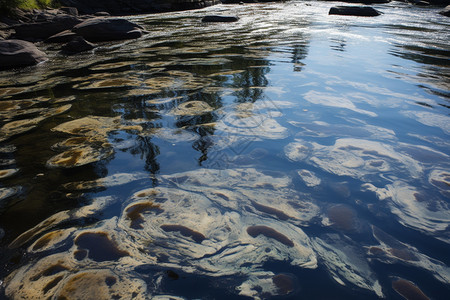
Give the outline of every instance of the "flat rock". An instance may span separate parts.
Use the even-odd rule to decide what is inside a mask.
[[[239,20],[239,18],[235,16],[224,16],[214,15],[210,15],[202,18],[202,22],[235,22]]]
[[[381,12],[380,12],[375,9],[371,7],[367,7],[363,6],[362,7],[354,6],[338,6],[330,8],[329,15],[340,15],[359,16],[372,17],[381,15]]]
[[[34,65],[40,62],[47,60],[47,57],[45,53],[37,49],[35,45],[29,42],[20,40],[5,40],[0,42],[0,69],[6,69],[25,66]]]
[[[125,19],[117,18],[92,18],[94,19],[89,19],[75,26],[72,30],[74,32],[81,36],[88,41],[93,42],[109,41],[139,38],[142,34],[142,27]]]

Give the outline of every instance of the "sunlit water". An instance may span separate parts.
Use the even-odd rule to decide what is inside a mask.
[[[328,16],[328,10],[337,2],[290,2],[275,4],[216,6],[201,10],[129,18],[150,32],[141,39],[104,45],[93,52],[68,57],[60,55],[54,46],[43,46],[51,59],[43,64],[20,71],[0,72],[0,229],[0,267],[1,293],[12,298],[47,299],[86,299],[88,294],[98,299],[114,297],[176,299],[290,298],[295,299],[402,299],[402,295],[443,299],[450,294],[450,174],[449,61],[450,19],[438,14],[438,8],[419,8],[400,3],[374,6],[385,14],[375,18]],[[200,20],[206,14],[239,15],[237,23],[202,24]]]

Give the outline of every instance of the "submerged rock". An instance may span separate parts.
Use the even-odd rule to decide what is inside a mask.
[[[89,41],[92,42],[111,41],[116,40],[133,39],[138,38],[142,36],[142,27],[129,21],[125,19],[115,18],[92,18],[94,19],[89,19],[73,27],[72,31]]]
[[[46,54],[38,49],[35,45],[29,42],[20,40],[5,40],[0,42],[0,69],[7,69],[26,66],[34,65],[47,60]]]
[[[84,38],[78,36],[76,37],[75,37],[61,48],[62,51],[69,54],[73,54],[91,50],[95,48],[95,45],[85,40]]]
[[[425,300],[429,300],[430,298],[423,293],[413,282],[400,278],[395,278],[392,282],[392,288],[403,297],[406,299]]]
[[[444,263],[435,259],[431,258],[424,254],[420,253],[418,249],[405,243],[399,241],[394,237],[374,226],[372,226],[373,237],[381,244],[374,246],[368,247],[368,253],[372,258],[387,264],[392,264],[399,263],[416,267],[429,271],[436,279],[446,284],[450,284],[450,268]]]
[[[209,15],[211,16],[207,16],[203,17],[201,21],[206,23],[207,22],[235,22],[239,20],[239,18],[235,16],[227,16],[213,15]]]
[[[367,7],[363,6],[364,7],[346,6],[336,6],[329,9],[329,15],[340,15],[357,16],[372,17],[381,15],[381,12],[380,12],[375,9],[371,7]]]

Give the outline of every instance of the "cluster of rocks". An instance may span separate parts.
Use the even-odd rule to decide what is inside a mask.
[[[99,42],[139,38],[146,32],[142,27],[123,18],[110,18],[108,13],[105,12],[94,15],[87,15],[79,16],[76,8],[70,7],[64,7],[59,9],[36,11],[19,14],[15,21],[5,18],[1,19],[11,24],[0,23],[1,40],[0,43],[0,68],[5,69],[24,66],[33,65],[46,60],[46,55],[35,46],[32,42],[59,43],[63,43],[61,50],[68,54],[76,53],[96,48],[94,43]]]

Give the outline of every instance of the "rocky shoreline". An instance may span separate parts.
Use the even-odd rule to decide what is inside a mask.
[[[119,0],[99,0],[94,3],[89,0],[59,0],[64,6],[58,9],[49,9],[26,11],[16,9],[13,13],[14,17],[0,15],[0,70],[34,65],[47,60],[46,54],[39,50],[34,43],[40,42],[61,44],[61,52],[68,55],[94,49],[99,42],[140,38],[146,31],[140,26],[117,16],[126,15],[202,8],[220,3],[237,3],[244,4],[244,2],[235,0],[177,0],[133,0],[129,1]],[[330,14],[335,14],[359,16],[376,16],[382,14],[367,6],[362,7],[348,6],[338,6],[330,8]],[[234,22],[239,20],[234,16],[207,16],[202,22]],[[362,4],[367,5],[375,3],[387,3],[391,0],[342,0],[341,2]],[[446,0],[432,0],[428,2],[421,0],[412,0],[418,5],[442,4]],[[439,13],[445,16],[450,16],[450,5]],[[256,0],[243,0],[248,3],[259,2]],[[260,2],[270,2],[275,0],[260,0]]]

